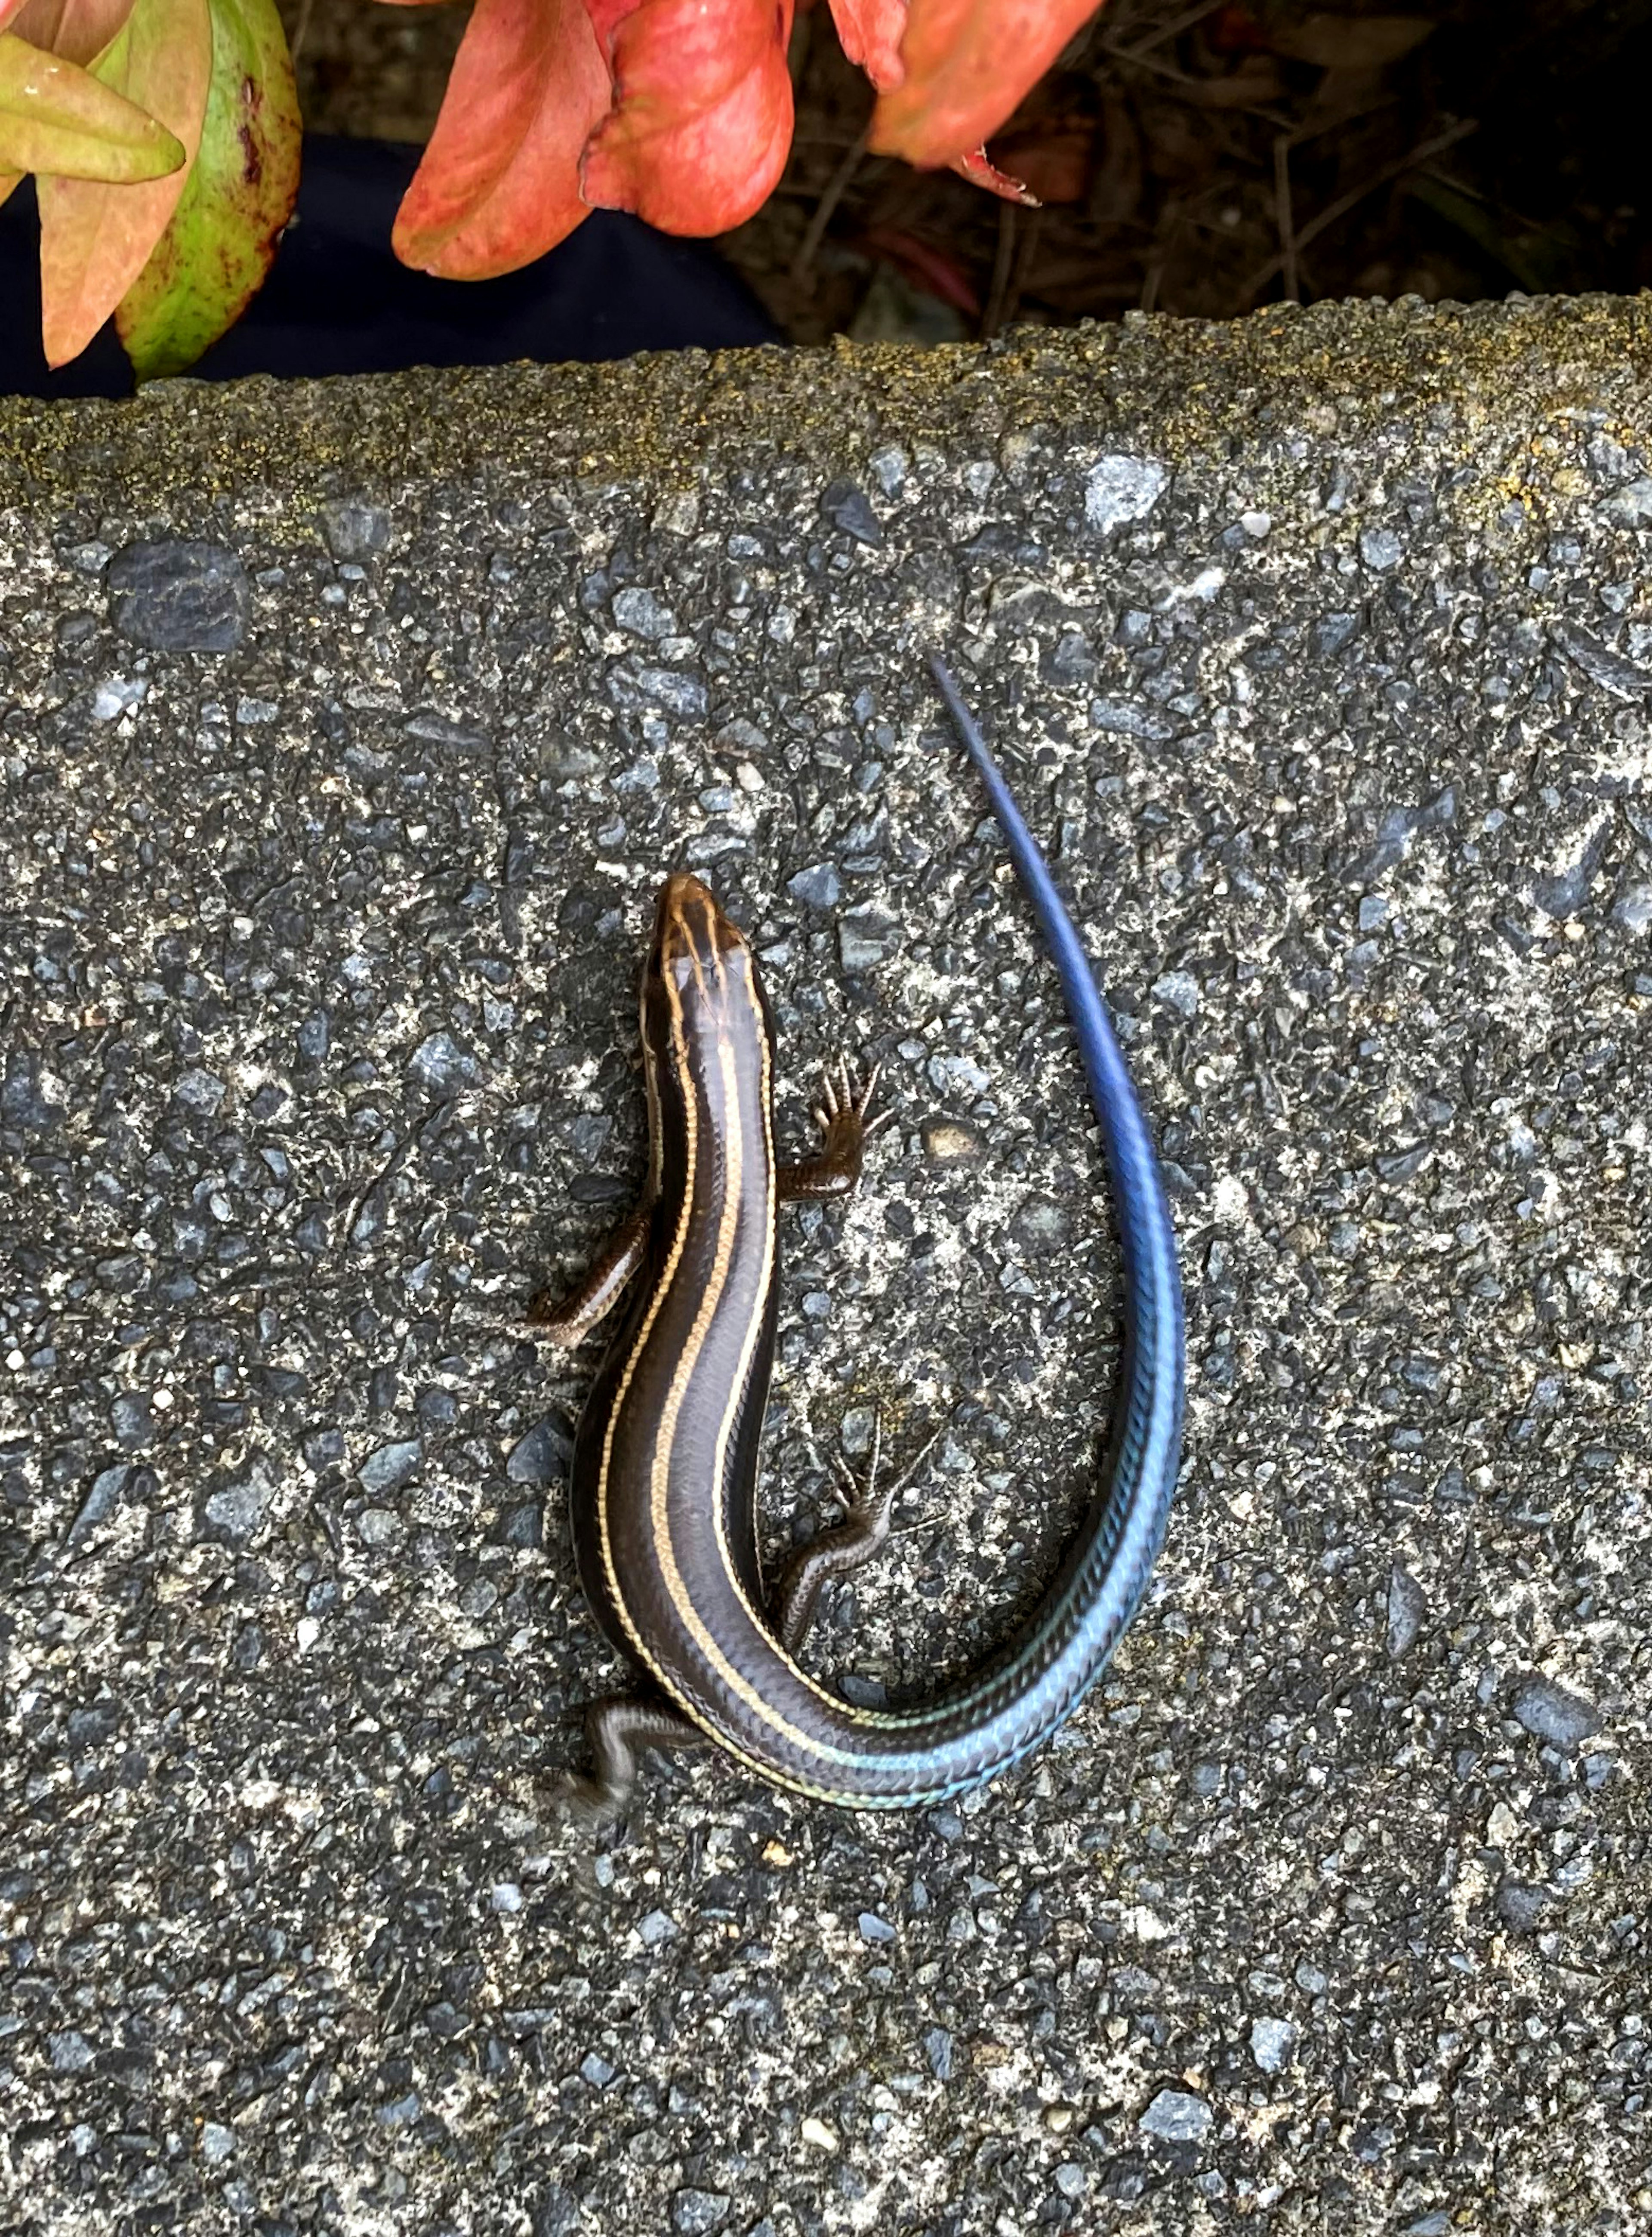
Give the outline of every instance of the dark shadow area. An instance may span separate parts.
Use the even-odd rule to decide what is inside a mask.
[[[389,243],[395,211],[418,161],[417,148],[321,135],[307,138],[298,210],[265,284],[240,322],[191,369],[196,378],[227,379],[260,373],[289,376],[389,371],[412,366],[612,360],[649,350],[754,345],[782,339],[742,280],[705,243],[673,240],[623,214],[597,211],[560,247],[521,272],[488,281],[456,283],[409,270],[395,260]],[[78,360],[55,373],[47,371],[39,342],[38,231],[30,181],[0,208],[0,393],[122,397],[133,393],[132,373],[111,325]]]
[[[997,202],[947,173],[920,174],[861,148],[872,97],[818,13],[802,19],[793,54],[799,126],[787,175],[765,209],[723,244],[794,341],[834,333],[971,338],[1017,323],[1062,325],[1142,309],[1227,319],[1274,300],[1418,294],[1430,300],[1633,290],[1652,279],[1645,101],[1652,46],[1650,1],[1491,0],[1112,0],[991,144],[994,159],[1041,196],[1037,211]]]

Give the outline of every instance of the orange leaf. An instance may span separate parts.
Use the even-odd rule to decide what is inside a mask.
[[[133,283],[174,214],[198,147],[212,63],[208,0],[136,0],[125,25],[92,65],[91,74],[160,120],[185,147],[187,162],[170,175],[142,184],[117,186],[43,176],[37,182],[42,237],[43,341],[49,366],[59,366],[84,349]]]
[[[582,185],[589,202],[630,210],[661,229],[679,234],[712,234],[740,224],[760,207],[778,181],[789,148],[793,121],[792,87],[786,60],[793,0],[727,0],[714,9],[704,0],[642,0],[622,14],[614,0],[596,0],[591,11],[606,35],[615,87],[615,109],[585,149]]]
[[[130,14],[134,0],[23,0],[20,11],[8,27],[31,43],[82,67],[89,63],[109,43]],[[0,5],[0,22],[5,22],[4,7]]]
[[[907,16],[907,0],[831,0],[831,10],[844,54],[850,62],[862,68],[872,84],[881,91],[899,85],[905,71],[899,50]]]
[[[582,0],[477,0],[451,72],[435,129],[400,207],[392,233],[394,252],[408,266],[451,278],[482,279],[521,267],[569,234],[589,213],[579,190],[579,154],[611,103],[611,82]]]
[[[1002,125],[1078,28],[1096,12],[1097,0],[911,0],[907,28],[900,52],[905,73],[899,85],[881,93],[875,109],[870,146],[874,153],[897,155],[919,167],[937,167],[971,155]]]
[[[34,46],[82,68],[109,42],[129,11],[133,0],[0,0],[0,30],[9,30]],[[24,174],[0,171],[0,204],[20,185]]]

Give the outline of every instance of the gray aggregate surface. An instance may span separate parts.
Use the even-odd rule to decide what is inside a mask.
[[[1649,2135],[1648,931],[1652,930],[1652,388],[1643,303],[1342,307],[1208,329],[1156,321],[912,358],[891,350],[151,393],[132,406],[0,406],[0,727],[4,769],[0,1247],[0,2225],[21,2231],[975,2233],[1643,2230],[1652,2224]],[[627,1822],[595,1842],[545,1805],[587,1700],[621,1676],[576,1592],[560,1483],[590,1354],[563,1363],[516,1336],[530,1290],[572,1279],[643,1171],[633,985],[653,885],[677,863],[711,876],[764,953],[783,1042],[782,1132],[799,1142],[815,1072],[839,1048],[883,1056],[892,1126],[856,1203],[791,1223],[765,1497],[773,1558],[831,1520],[829,1455],[864,1450],[875,1401],[897,1451],[945,1421],[885,1562],[829,1608],[815,1665],[863,1700],[908,1693],[1001,1640],[1050,1572],[1104,1442],[1117,1305],[1104,1183],[1049,969],[920,669],[939,642],[996,736],[1094,945],[1162,1146],[1191,1310],[1188,1454],[1162,1570],[1113,1668],[1059,1742],[996,1788],[912,1818],[851,1818],[765,1792],[720,1760],[658,1761]]]

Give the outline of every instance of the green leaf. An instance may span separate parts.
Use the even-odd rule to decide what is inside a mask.
[[[150,181],[176,172],[186,161],[186,148],[158,119],[82,68],[33,46],[12,33],[0,33],[0,173],[27,172],[115,183]]]
[[[301,129],[291,59],[274,0],[210,0],[212,37],[211,74],[200,145],[189,179],[168,228],[115,313],[117,331],[140,380],[171,376],[188,366],[233,324],[262,282],[297,194]]]

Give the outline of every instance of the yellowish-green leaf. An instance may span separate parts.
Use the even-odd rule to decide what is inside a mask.
[[[193,169],[168,228],[116,311],[117,331],[141,380],[171,375],[188,366],[235,320],[263,280],[298,191],[301,126],[289,52],[274,0],[210,0],[213,47],[211,79],[201,142]]]
[[[89,67],[96,78],[159,118],[182,143],[188,164],[166,178],[122,188],[45,176],[39,182],[42,244],[43,342],[49,365],[58,366],[82,351],[133,284],[175,211],[199,143],[211,69],[212,34],[207,0],[137,0],[125,24]]]
[[[52,175],[77,180],[116,182],[155,181],[181,168],[186,148],[156,115],[102,74],[36,47],[14,33],[0,33],[0,172]]]

